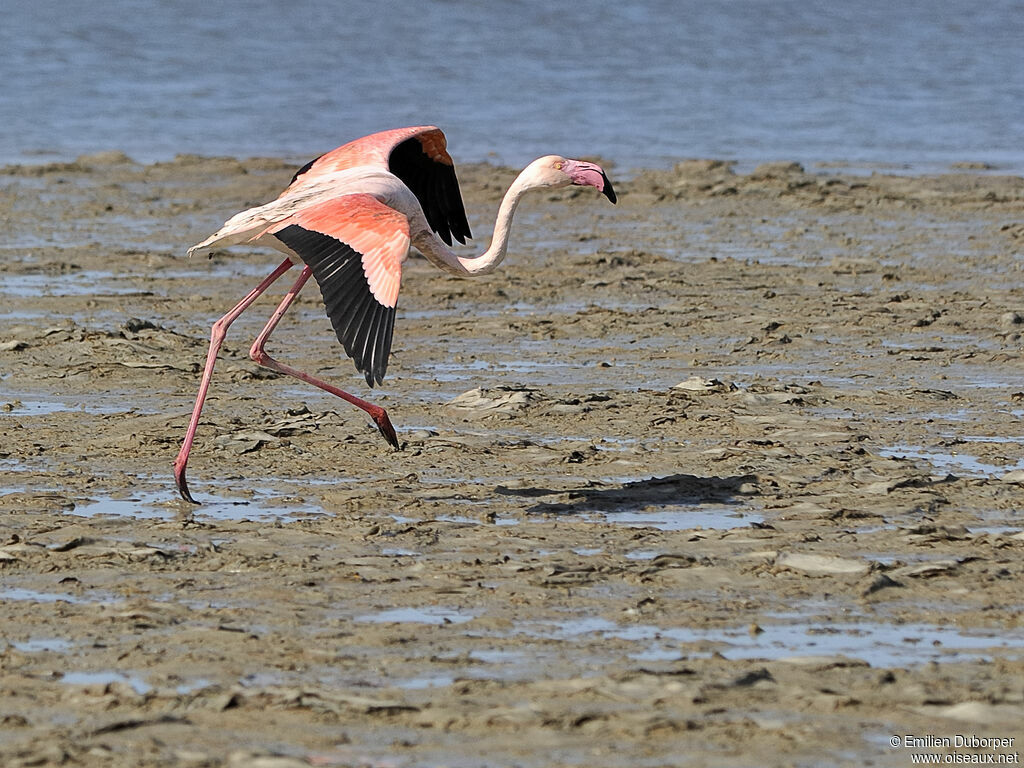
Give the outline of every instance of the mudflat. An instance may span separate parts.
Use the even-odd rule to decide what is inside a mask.
[[[198,508],[177,499],[170,470],[191,410],[212,324],[279,262],[277,254],[240,247],[191,261],[183,253],[237,211],[274,197],[289,180],[294,162],[187,157],[145,167],[113,152],[67,164],[0,168],[0,209],[6,233],[0,277],[0,762],[5,766],[629,766],[908,765],[920,751],[979,758],[1019,753],[1024,735],[1024,386],[1022,266],[1024,180],[969,168],[926,178],[771,164],[740,175],[720,161],[686,161],[667,171],[609,170],[621,200],[614,208],[590,189],[534,195],[520,206],[508,259],[496,275],[459,281],[412,257],[405,271],[390,369],[384,386],[369,393],[332,333],[316,287],[310,284],[270,341],[271,355],[387,407],[405,449],[391,450],[361,412],[300,382],[259,369],[246,352],[289,282],[287,276],[234,324],[219,362],[189,468]],[[483,249],[497,203],[515,171],[474,164],[458,168],[472,226]]]

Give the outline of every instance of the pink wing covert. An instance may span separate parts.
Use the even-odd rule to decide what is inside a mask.
[[[298,170],[279,199],[329,174],[354,167],[371,165],[386,168],[401,180],[415,195],[431,228],[449,246],[455,238],[460,244],[472,237],[452,158],[448,153],[446,138],[441,130],[433,126],[418,126],[385,131],[352,141],[319,157]]]
[[[446,149],[446,139],[442,131],[434,126],[417,126],[388,130],[355,140],[324,154],[306,165],[294,175],[291,183],[282,195],[310,181],[333,172],[363,165],[377,165],[388,167],[391,153],[397,146],[410,139],[417,139],[424,153],[431,161],[447,166],[453,166],[453,161]]]

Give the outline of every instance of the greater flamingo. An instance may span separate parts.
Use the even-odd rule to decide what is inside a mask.
[[[186,483],[186,467],[220,346],[231,323],[292,266],[303,264],[302,271],[250,348],[250,356],[257,364],[300,379],[343,399],[368,413],[386,441],[399,450],[399,440],[385,410],[323,381],[274,360],[263,349],[268,338],[311,275],[319,284],[329,318],[338,338],[370,386],[381,383],[386,372],[403,264],[412,245],[441,270],[463,277],[492,273],[506,255],[513,213],[524,194],[533,189],[580,185],[593,186],[615,204],[617,195],[600,165],[548,154],[532,162],[517,176],[500,203],[490,247],[475,258],[457,255],[451,248],[453,237],[461,244],[471,235],[455,171],[442,131],[432,125],[389,130],[358,139],[321,156],[298,170],[287,187],[274,201],[236,214],[220,230],[187,251],[191,255],[217,247],[243,243],[266,245],[286,254],[287,258],[212,327],[210,346],[189,425],[173,467],[177,487],[184,500],[195,503]]]

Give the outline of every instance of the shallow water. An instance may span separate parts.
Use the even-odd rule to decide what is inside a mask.
[[[124,492],[114,495],[98,495],[82,499],[60,496],[67,504],[67,514],[88,518],[105,517],[125,517],[135,519],[168,520],[192,517],[227,521],[258,520],[291,523],[313,516],[328,514],[320,505],[275,497],[265,497],[255,494],[250,497],[211,495],[207,493],[195,493],[200,506],[196,507],[180,502],[168,471],[168,485],[158,490]],[[0,487],[0,496],[12,493],[31,493],[48,492],[43,488],[25,485]],[[0,468],[6,471],[27,471],[23,466],[9,464]],[[34,599],[29,596],[9,599]],[[62,596],[53,599],[66,599]]]
[[[20,642],[12,642],[11,645],[18,650],[26,653],[49,652],[66,652],[72,648],[72,643],[62,638],[34,638],[29,640]]]
[[[8,588],[0,590],[0,599],[4,600],[21,601],[40,603],[48,603],[61,602],[78,603],[91,602],[67,593],[61,593],[43,592],[35,590],[20,588]]]
[[[136,675],[131,675],[118,671],[109,671],[77,672],[66,672],[62,675],[61,682],[68,685],[107,685],[113,683],[120,683],[128,685],[139,695],[143,695],[151,691],[152,687]]]
[[[426,609],[406,608],[398,608],[381,611],[376,613],[359,615],[354,618],[355,622],[387,623],[458,624],[470,621],[474,618],[473,614],[439,606],[434,606]]]
[[[1011,471],[1024,469],[1024,458],[1014,463],[996,465],[983,461],[975,456],[965,452],[948,452],[910,445],[897,445],[879,450],[879,455],[887,457],[917,459],[923,459],[940,471],[975,477],[999,477]]]
[[[758,625],[762,631],[751,633],[746,626],[715,631],[638,625],[623,628],[588,623],[584,631],[630,640],[651,642],[650,646],[638,653],[637,658],[671,660],[686,654],[672,643],[715,643],[720,654],[733,659],[781,659],[811,655],[846,656],[863,660],[874,666],[894,666],[976,656],[989,657],[991,651],[998,651],[1000,657],[1024,655],[1024,635],[1007,636],[1000,633],[964,633],[957,628],[923,624],[890,624],[870,622],[854,622],[830,625],[801,619],[798,615],[777,617],[783,622],[777,624],[766,622]]]
[[[706,658],[713,653],[719,653],[729,659],[758,659],[775,660],[813,656],[846,656],[879,667],[919,664],[935,660],[963,660],[967,658],[991,658],[994,651],[1001,657],[1021,657],[1024,653],[1024,633],[996,631],[965,631],[957,627],[922,623],[899,624],[855,619],[838,623],[808,618],[805,612],[772,615],[758,625],[760,630],[752,632],[748,626],[711,629],[660,626],[652,624],[622,624],[600,617],[575,618],[560,622],[537,622],[525,624],[512,632],[529,645],[530,638],[585,642],[593,637],[627,641],[636,646],[627,652],[632,658],[651,661],[668,661],[686,658]]]
[[[103,516],[169,520],[179,518],[186,513],[199,519],[207,518],[217,520],[274,520],[287,523],[314,516],[331,514],[319,504],[305,500],[292,500],[254,494],[250,497],[226,496],[197,493],[198,507],[180,507],[172,485],[159,490],[136,491],[123,495],[98,496],[76,501],[70,514],[89,518]],[[556,513],[557,518],[566,517],[586,522],[618,525],[629,528],[648,528],[666,531],[676,531],[696,529],[725,530],[754,525],[765,521],[756,510],[693,504],[650,504],[612,510],[586,509],[570,514]],[[443,521],[475,525],[482,525],[482,518],[449,514],[435,518]],[[517,517],[499,517],[488,523],[500,526],[516,526],[522,521]],[[417,552],[398,549],[381,551],[386,556],[417,556]],[[466,503],[486,512],[489,502],[467,499]],[[0,489],[0,493],[26,492],[29,488],[12,486]],[[396,522],[416,522],[417,518],[391,515]],[[334,481],[322,481],[320,485],[334,485]],[[445,498],[450,504],[459,501]]]
[[[116,273],[100,271],[88,271],[84,272],[73,272],[57,276],[41,274],[5,274],[0,281],[0,294],[18,297],[53,296],[85,296],[83,295],[134,293],[138,292],[137,286],[125,284],[117,279]]]
[[[752,511],[739,511],[734,507],[727,508],[702,505],[679,504],[666,504],[631,510],[627,509],[619,509],[612,511],[587,511],[575,516],[584,521],[618,525],[637,528],[649,528],[666,531],[676,531],[696,529],[728,530],[764,522],[764,517]]]
[[[84,403],[72,403],[51,399],[35,399],[39,393],[24,398],[7,392],[0,392],[0,407],[6,412],[14,415],[39,416],[76,411],[95,414],[110,414],[123,412],[123,401],[117,404],[96,402]]]
[[[600,155],[626,166],[662,164],[679,157],[726,157],[751,162],[774,159],[842,161],[855,170],[945,167],[956,161],[982,161],[1019,172],[1024,169],[1018,106],[1024,99],[1024,68],[1018,66],[1022,8],[1018,0],[996,0],[982,5],[953,2],[895,4],[872,0],[854,5],[786,0],[770,4],[671,2],[664,0],[592,5],[521,0],[513,4],[482,4],[466,0],[420,3],[397,0],[364,5],[303,0],[282,13],[281,5],[265,0],[225,7],[190,1],[147,5],[144,13],[128,0],[111,0],[85,5],[44,0],[7,7],[0,33],[0,71],[6,94],[0,105],[0,162],[63,159],[98,150],[121,149],[143,162],[181,154],[314,156],[349,139],[387,127],[433,123],[445,127],[458,161],[494,159],[519,165],[545,151]]]

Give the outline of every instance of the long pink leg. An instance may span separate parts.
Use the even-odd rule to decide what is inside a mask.
[[[294,265],[290,259],[286,259],[266,278],[229,312],[213,324],[211,331],[211,341],[202,378],[189,425],[181,447],[174,463],[174,475],[179,492],[186,501],[197,504],[189,492],[186,479],[186,466],[197,429],[204,402],[206,398],[218,353],[230,324],[282,275]]]
[[[266,353],[264,347],[267,340],[312,273],[311,269],[307,266],[303,270],[292,287],[283,299],[264,328],[254,341],[249,353],[252,360],[260,365],[301,380],[330,393],[363,410],[370,416],[387,442],[397,449],[401,449],[396,433],[384,408],[370,403],[321,380],[276,361]]]

